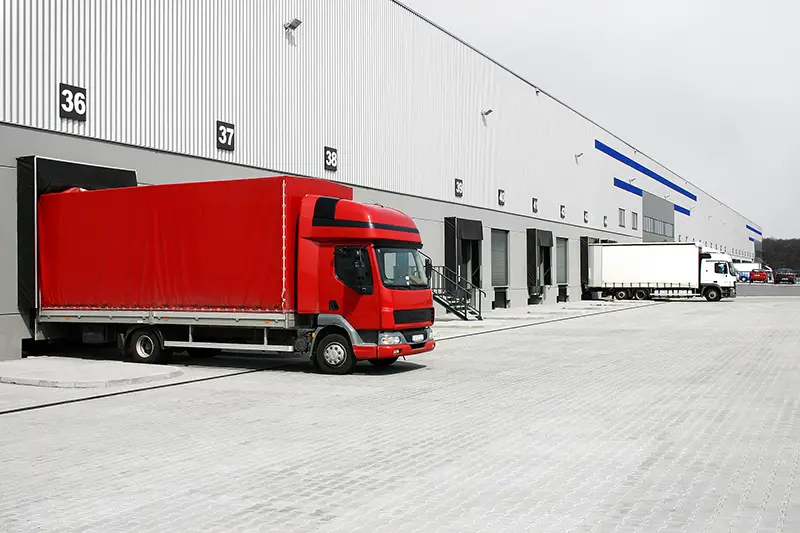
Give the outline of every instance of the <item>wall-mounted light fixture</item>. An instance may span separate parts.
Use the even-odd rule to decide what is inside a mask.
[[[664,197],[665,201],[666,200],[670,197],[670,194],[666,194]]]
[[[579,164],[579,158],[583,156],[585,154],[581,153],[577,153],[579,154],[575,154],[575,160],[576,164]]]
[[[539,88],[535,87],[534,88],[537,96],[539,96],[539,95],[541,91]]]
[[[288,22],[283,24],[284,29],[288,32],[289,31],[293,31],[297,29],[302,23],[302,21],[296,18],[295,18]]]
[[[491,109],[488,109],[480,112],[483,117],[485,117],[493,113],[493,109],[489,108]]]
[[[634,176],[632,179],[631,177],[628,181],[629,184],[632,184],[636,179]]]

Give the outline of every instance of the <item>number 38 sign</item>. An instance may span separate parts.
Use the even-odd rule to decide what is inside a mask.
[[[87,92],[85,88],[70,85],[63,83],[59,83],[59,117],[69,119],[85,122],[87,110]]]
[[[326,147],[324,149],[324,167],[326,171],[336,172],[338,169],[338,152],[336,148]]]

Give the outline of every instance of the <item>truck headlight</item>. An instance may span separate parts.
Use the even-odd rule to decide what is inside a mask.
[[[436,332],[434,328],[430,327],[428,329],[428,339],[431,340],[435,340],[436,338]]]
[[[396,333],[385,333],[380,335],[379,340],[379,344],[384,345],[397,345],[402,343],[403,341],[402,337]]]

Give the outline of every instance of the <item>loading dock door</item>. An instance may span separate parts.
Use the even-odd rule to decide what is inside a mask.
[[[582,300],[586,300],[591,299],[591,295],[587,290],[589,282],[589,267],[588,263],[589,249],[589,245],[595,243],[599,242],[599,239],[585,236],[580,238],[580,263]]]
[[[38,300],[37,267],[38,258],[36,249],[37,243],[36,208],[38,198],[43,194],[63,191],[75,187],[91,190],[137,186],[137,177],[135,171],[49,159],[36,156],[17,157],[17,214],[18,310],[30,318],[29,328],[32,330]]]
[[[448,217],[445,220],[445,266],[460,276],[463,281],[467,281],[480,288],[482,282],[481,275],[481,243],[483,239],[482,221]]]
[[[544,297],[544,287],[552,284],[552,256],[553,236],[551,231],[529,228],[526,230],[527,248],[527,267],[528,303],[532,304]]]

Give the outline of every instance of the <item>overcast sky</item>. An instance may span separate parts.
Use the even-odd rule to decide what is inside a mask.
[[[800,236],[800,1],[796,0],[551,0],[400,0],[423,15],[579,111],[763,227],[765,236],[784,238]]]

